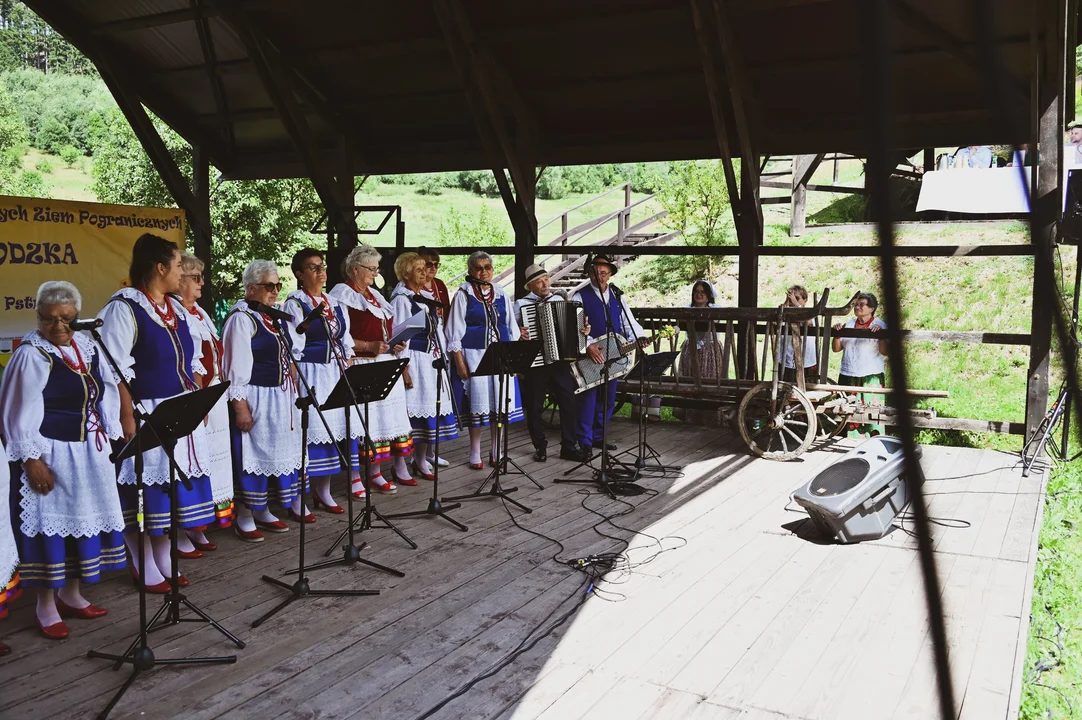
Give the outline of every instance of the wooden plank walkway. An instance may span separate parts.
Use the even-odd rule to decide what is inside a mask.
[[[534,463],[521,426],[514,429],[512,455],[545,486],[540,491],[522,478],[510,479],[533,514],[514,512],[518,527],[498,500],[470,501],[451,514],[470,528],[466,533],[434,517],[398,523],[421,547],[414,551],[387,529],[366,531],[364,558],[406,571],[404,580],[360,566],[311,573],[316,589],[379,589],[378,597],[301,600],[256,630],[249,624],[284,598],[282,592],[260,581],[261,573],[279,575],[296,564],[297,531],[250,546],[223,532],[213,536],[222,549],[199,561],[185,561],[191,600],[248,643],[234,665],[158,668],[138,679],[112,715],[117,718],[418,718],[532,637],[540,640],[505,667],[432,715],[438,718],[681,718],[826,720],[937,717],[932,657],[911,520],[880,541],[842,547],[815,536],[805,515],[788,502],[788,494],[839,455],[840,447],[819,449],[790,464],[750,458],[731,434],[713,429],[666,424],[651,427],[651,442],[667,462],[686,464],[684,476],[641,481],[657,495],[628,499],[635,509],[608,526],[587,508],[610,515],[630,508],[580,486],[552,483],[571,463]],[[963,719],[1016,718],[1045,477],[1022,479],[1013,456],[990,451],[926,446],[924,460],[933,534],[950,639],[951,670]],[[111,611],[100,621],[71,621],[71,639],[48,643],[34,629],[32,601],[24,595],[0,630],[14,654],[0,660],[0,718],[81,718],[95,715],[128,675],[84,656],[88,649],[123,650],[135,630],[136,594],[124,577],[114,577],[88,590],[88,597]],[[234,648],[210,627],[191,623],[152,634],[158,657],[230,654]],[[584,575],[552,561],[611,551],[618,543],[598,533],[631,540],[630,570],[614,573],[576,610],[585,595]],[[445,496],[471,491],[485,476],[465,467],[466,444],[460,439],[442,448],[452,465],[441,476]],[[375,499],[384,513],[424,509],[430,488],[423,484]],[[344,520],[319,513],[309,535],[309,558],[314,560],[344,527]],[[612,435],[623,449],[635,443],[636,426],[616,420]],[[549,635],[535,632],[571,610],[570,619]],[[523,528],[559,539],[564,550]]]

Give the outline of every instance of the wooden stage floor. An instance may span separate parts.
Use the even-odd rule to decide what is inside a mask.
[[[788,464],[752,459],[727,431],[669,424],[651,427],[652,442],[668,462],[686,464],[684,477],[645,480],[658,494],[629,499],[638,509],[615,522],[647,534],[631,537],[631,573],[616,573],[563,624],[502,669],[432,715],[439,718],[800,719],[938,718],[921,577],[910,521],[882,540],[845,547],[811,536],[805,515],[788,506],[788,494],[842,450],[822,448]],[[557,547],[516,527],[499,500],[470,501],[452,514],[470,527],[465,533],[436,518],[399,522],[421,547],[414,551],[387,529],[369,530],[364,558],[406,571],[404,580],[360,566],[311,573],[318,589],[378,589],[378,597],[304,599],[255,630],[249,624],[280,601],[284,593],[260,581],[261,573],[280,574],[296,564],[297,529],[252,546],[218,531],[219,552],[182,565],[192,582],[188,597],[247,643],[234,665],[154,669],[137,680],[112,715],[117,718],[418,718],[572,608],[585,593],[583,575],[550,560]],[[984,450],[926,447],[924,458],[936,551],[950,638],[951,666],[962,719],[987,720],[1016,717],[1045,480],[1042,473],[1022,480],[1013,456]],[[47,642],[33,628],[33,605],[25,594],[0,629],[14,653],[0,660],[0,718],[92,718],[129,674],[86,657],[87,649],[123,650],[135,630],[136,594],[123,577],[114,577],[86,593],[111,611],[100,621],[71,621],[71,639]],[[517,497],[535,510],[530,516],[513,511],[522,525],[561,540],[565,559],[608,551],[618,545],[594,531],[600,518],[582,507],[612,513],[623,507],[579,486],[551,483],[570,462],[534,463],[521,427],[515,427],[513,455],[545,485],[542,491],[516,477]],[[233,647],[208,626],[192,624],[164,629],[151,637],[159,658],[233,653]],[[445,496],[471,491],[486,474],[465,468],[465,443],[460,439],[443,447],[453,466],[442,474]],[[430,487],[423,484],[375,499],[384,513],[424,508]],[[309,537],[310,558],[316,558],[344,526],[344,519],[319,513]],[[622,449],[634,443],[636,426],[616,420],[612,433]],[[607,534],[628,539],[628,531],[601,526]]]

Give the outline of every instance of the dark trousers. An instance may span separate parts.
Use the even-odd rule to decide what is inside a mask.
[[[527,428],[536,449],[547,448],[547,439],[544,432],[542,412],[546,395],[551,394],[560,411],[561,444],[563,448],[574,449],[576,440],[574,430],[579,412],[578,405],[578,397],[573,393],[576,387],[568,365],[563,362],[534,368],[520,377]]]

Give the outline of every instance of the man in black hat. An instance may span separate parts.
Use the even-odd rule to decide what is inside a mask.
[[[610,286],[610,280],[618,271],[617,267],[606,255],[596,255],[590,265],[589,270],[591,284],[574,295],[572,301],[582,303],[591,329],[589,334],[593,338],[599,338],[611,331],[626,340],[639,337],[639,345],[644,348],[648,345],[642,327],[635,319],[625,297],[614,286]],[[598,385],[579,394],[579,426],[577,434],[591,450],[602,444],[603,426],[606,417],[611,418],[615,403],[617,379],[606,384]],[[595,345],[590,345],[586,352],[596,363],[601,364],[604,360],[601,350]],[[616,446],[610,442],[607,449],[615,450]],[[607,405],[603,401],[607,391]]]
[[[540,462],[547,461],[547,439],[544,432],[542,413],[546,395],[551,394],[560,410],[561,449],[560,458],[582,462],[589,459],[589,452],[582,447],[580,438],[576,437],[579,412],[574,380],[568,362],[557,362],[539,366],[522,376],[523,405],[525,410],[527,427],[535,448],[534,459]],[[515,303],[515,311],[522,327],[526,327],[523,311],[524,307],[553,302],[562,302],[566,298],[552,291],[549,273],[541,265],[531,264],[526,270],[526,288],[530,293]],[[588,325],[583,329],[589,333]]]

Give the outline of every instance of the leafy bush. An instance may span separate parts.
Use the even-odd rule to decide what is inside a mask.
[[[17,177],[13,186],[13,193],[19,195],[31,197],[48,197],[49,191],[49,187],[43,177],[39,172],[32,170],[28,170],[23,172]]]
[[[102,113],[115,106],[102,81],[97,76],[67,75],[56,73],[45,74],[36,70],[26,69],[2,74],[2,80],[10,93],[36,147],[51,152],[58,152],[63,145],[74,145],[85,153],[92,153],[94,141],[101,139],[95,136],[95,128],[99,133]],[[46,127],[57,123],[66,129],[66,140],[53,140],[54,136],[61,135],[55,128],[50,127],[49,134],[43,137]],[[53,147],[44,144],[51,141],[55,142]]]
[[[556,167],[548,167],[537,182],[536,191],[537,198],[547,200],[558,200],[568,195],[569,187],[564,177],[564,168]]]
[[[494,176],[490,170],[469,170],[467,171],[461,171],[457,173],[457,186],[472,193],[491,197],[499,196],[499,190]]]
[[[51,162],[47,158],[42,158],[35,164],[35,169],[43,174],[51,174],[53,171],[53,167]]]
[[[35,147],[50,153],[58,153],[62,147],[73,143],[73,138],[69,128],[55,117],[49,117],[41,126],[35,139]]]
[[[59,155],[68,168],[72,167],[82,154],[79,149],[71,145],[66,145],[60,149]]]
[[[417,193],[423,195],[441,195],[445,188],[438,174],[430,174],[424,176],[417,185]]]

